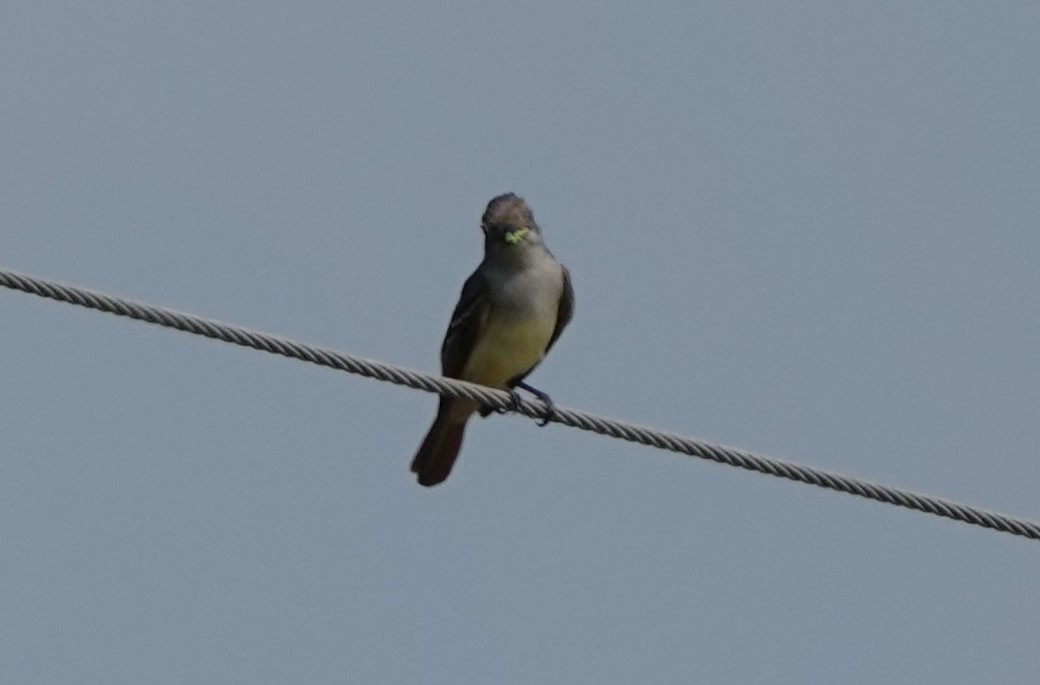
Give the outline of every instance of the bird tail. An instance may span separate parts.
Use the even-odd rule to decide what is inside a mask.
[[[427,487],[439,484],[447,478],[456,460],[462,444],[466,421],[453,421],[446,412],[439,412],[417,452],[411,464],[411,471],[417,475],[419,484]]]

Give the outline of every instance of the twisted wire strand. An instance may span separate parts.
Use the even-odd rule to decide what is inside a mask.
[[[517,405],[509,393],[462,381],[441,377],[358,357],[225,323],[0,268],[0,286],[35,295],[219,340],[445,396],[469,399],[502,410],[513,409],[529,417],[542,418],[546,410],[541,403],[522,398]],[[984,510],[944,499],[900,489],[745,451],[557,406],[549,421],[604,435],[845,493],[1035,540],[1040,540],[1040,523]]]

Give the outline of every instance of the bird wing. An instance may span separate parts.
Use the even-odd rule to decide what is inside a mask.
[[[487,282],[478,268],[465,282],[458,302],[453,312],[441,349],[442,375],[458,379],[474,349],[479,332],[485,327],[490,311],[490,299],[486,296]]]
[[[574,294],[569,273],[566,267],[561,266],[563,277],[563,288],[560,299],[555,327],[551,337],[546,347],[546,354],[548,352],[559,337],[573,316],[574,302]]]

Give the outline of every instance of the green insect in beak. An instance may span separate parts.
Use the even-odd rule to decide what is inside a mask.
[[[515,245],[522,241],[530,229],[523,227],[505,233],[504,238],[505,242],[510,245]]]

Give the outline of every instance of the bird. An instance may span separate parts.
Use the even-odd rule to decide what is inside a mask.
[[[483,260],[464,283],[440,350],[442,376],[509,391],[518,404],[517,387],[537,395],[546,405],[545,423],[550,419],[553,405],[548,395],[524,383],[524,379],[535,369],[558,339],[574,314],[574,294],[568,269],[558,262],[545,245],[543,234],[525,200],[513,193],[507,193],[491,198],[480,221],[485,243]],[[411,469],[420,485],[430,487],[446,481],[460,451],[467,422],[478,411],[483,417],[495,410],[475,401],[441,396],[434,420],[412,461]]]

